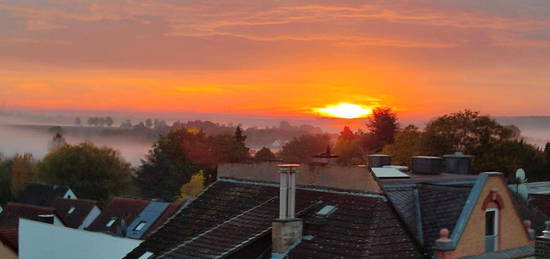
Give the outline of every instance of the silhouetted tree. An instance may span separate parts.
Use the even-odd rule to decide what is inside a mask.
[[[276,159],[275,155],[270,149],[266,147],[262,147],[260,150],[255,153],[254,160],[258,162],[263,162],[272,161]]]
[[[77,126],[81,126],[81,121],[80,117],[76,117],[78,118],[75,118],[75,120],[74,124]]]
[[[340,133],[338,137],[341,140],[351,141],[351,140],[355,139],[356,136],[351,129],[347,126],[346,125]]]
[[[283,145],[283,147],[279,155],[280,158],[287,162],[309,163],[314,155],[317,155],[325,151],[326,147],[330,144],[330,136],[326,134],[320,134],[310,135],[308,134],[295,138],[291,141]]]
[[[147,118],[145,122],[145,126],[148,128],[152,128],[153,127],[153,123],[151,119],[149,118]]]
[[[110,117],[106,117],[105,120],[105,122],[108,127],[111,127],[112,126],[114,122],[112,118],[113,117],[108,116]]]
[[[422,155],[424,151],[423,134],[415,125],[409,125],[396,133],[394,143],[387,145],[383,148],[382,153],[390,155],[392,158],[392,162],[399,165],[405,165],[410,166],[411,158],[413,156]]]
[[[91,143],[86,142],[78,145],[68,145],[58,148],[47,154],[43,160],[38,164],[39,178],[46,183],[60,185],[66,185],[76,192],[80,198],[91,199],[105,201],[114,196],[126,194],[132,190],[132,182],[130,164],[125,161],[118,152],[108,147],[98,147]]]
[[[363,144],[366,150],[372,152],[379,152],[385,145],[393,143],[395,134],[399,127],[397,120],[397,115],[389,108],[376,108],[368,119],[366,124],[367,128],[367,134],[364,135],[363,140]]]

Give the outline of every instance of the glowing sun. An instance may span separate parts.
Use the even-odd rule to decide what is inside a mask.
[[[344,103],[334,106],[328,106],[324,108],[318,108],[313,110],[324,116],[336,118],[353,119],[365,117],[372,113],[372,110],[355,104]]]

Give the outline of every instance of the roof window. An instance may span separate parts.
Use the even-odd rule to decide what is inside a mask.
[[[116,217],[113,217],[107,222],[106,227],[110,227],[115,223],[117,219]]]
[[[140,231],[146,226],[147,222],[145,221],[141,221],[134,229],[134,231]]]
[[[72,214],[74,212],[75,208],[76,207],[71,207],[67,212],[67,214]]]
[[[327,216],[333,213],[336,209],[336,207],[331,205],[326,205],[316,213],[317,215],[322,216]]]

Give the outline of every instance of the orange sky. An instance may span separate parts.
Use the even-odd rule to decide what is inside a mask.
[[[0,103],[3,107],[14,108],[222,113],[298,116],[310,115],[313,108],[345,102],[371,106],[393,106],[403,117],[424,117],[469,108],[496,115],[550,115],[550,15],[550,2],[533,0],[443,1],[368,1],[337,1],[273,1],[230,0],[226,1],[125,1],[123,5],[115,1],[23,0],[8,0],[0,2]]]

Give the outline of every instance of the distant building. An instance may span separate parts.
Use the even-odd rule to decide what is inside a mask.
[[[179,210],[182,204],[124,198],[114,198],[101,212],[101,214],[85,229],[90,231],[107,233],[134,239],[143,239],[163,224]]]
[[[71,189],[66,186],[49,185],[39,184],[28,184],[23,191],[18,202],[38,206],[42,206],[51,207],[56,199],[57,198],[73,199],[77,199],[77,197]]]
[[[19,235],[20,219],[27,219],[46,223],[59,226],[63,226],[62,220],[55,214],[55,210],[51,208],[17,203],[8,203],[5,207],[2,213],[0,213],[0,258],[17,258],[19,250],[19,243],[18,239]]]
[[[51,258],[60,259],[102,259],[121,258],[130,251],[139,245],[141,241],[132,239],[118,237],[106,234],[80,230],[76,229],[56,226],[39,222],[22,219],[20,223],[19,254],[20,258],[25,259],[43,258],[47,259]],[[2,259],[6,258],[0,255]]]
[[[78,229],[82,229],[86,228],[100,215],[101,211],[98,206],[96,201],[79,199],[73,199],[57,198],[53,203],[53,207],[58,215],[63,221],[67,227]]]

